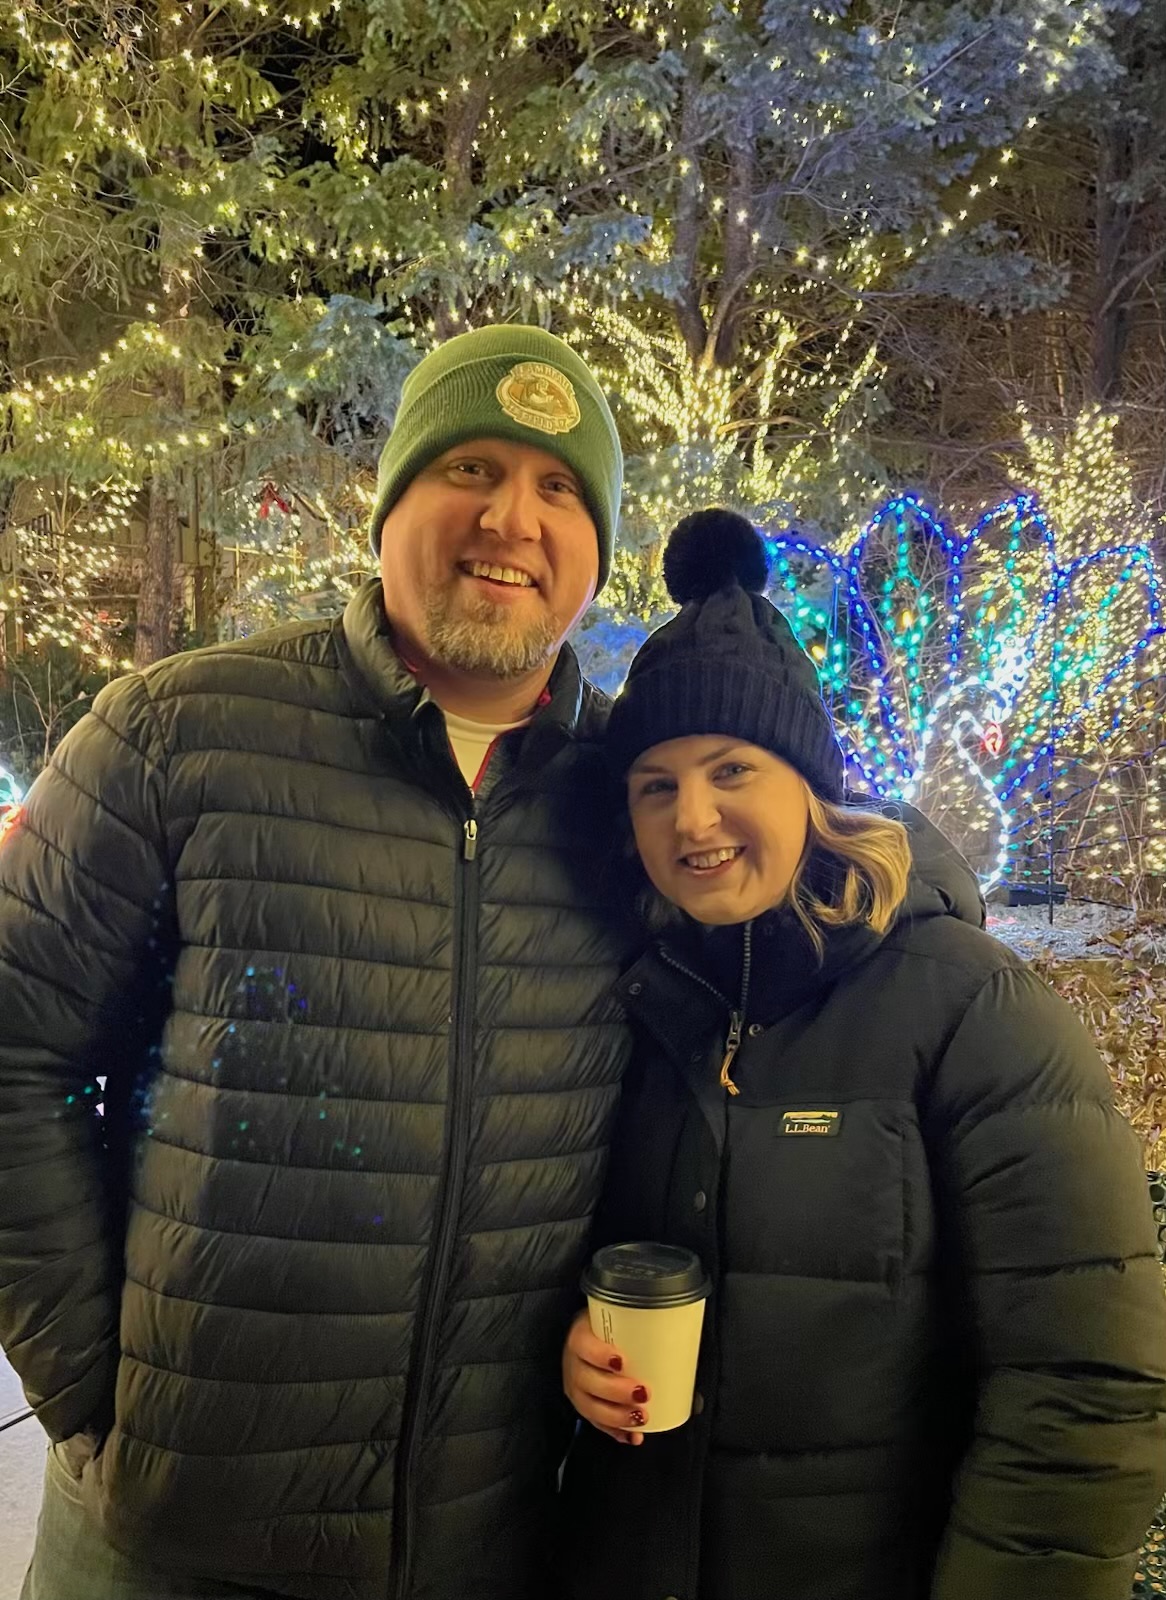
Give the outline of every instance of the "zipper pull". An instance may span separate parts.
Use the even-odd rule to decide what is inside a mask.
[[[740,1046],[742,1037],[743,1017],[741,1013],[735,1011],[731,1013],[729,1031],[726,1042],[726,1050],[720,1073],[720,1084],[732,1096],[738,1095],[740,1090],[730,1077],[729,1069]]]
[[[471,818],[464,823],[464,836],[463,859],[468,862],[474,860],[476,856],[478,837],[478,825],[475,819]]]

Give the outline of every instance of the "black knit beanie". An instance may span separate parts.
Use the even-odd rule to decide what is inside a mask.
[[[612,709],[607,732],[608,756],[619,777],[646,749],[672,739],[692,735],[725,734],[772,751],[799,772],[822,799],[840,804],[844,790],[844,760],[820,692],[816,668],[798,643],[786,618],[762,595],[769,571],[764,541],[747,519],[725,509],[709,509],[685,517],[670,534],[664,557],[664,575],[670,596],[683,609],[647,639],[632,662],[627,679]]]

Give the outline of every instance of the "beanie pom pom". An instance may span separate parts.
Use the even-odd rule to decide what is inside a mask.
[[[701,601],[734,582],[750,593],[762,594],[768,577],[768,558],[763,539],[747,518],[723,508],[711,508],[693,513],[681,520],[669,536],[663,559],[663,574],[669,594],[679,606],[691,601]]]

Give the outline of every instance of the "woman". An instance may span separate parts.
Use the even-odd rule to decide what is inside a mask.
[[[982,931],[983,907],[969,869],[920,818],[910,831],[888,815],[843,808],[843,764],[810,662],[764,597],[765,548],[744,519],[709,511],[679,525],[664,570],[681,613],[642,646],[609,722],[610,753],[622,777],[657,942],[619,984],[641,1044],[626,1087],[598,1243],[642,1237],[697,1250],[713,1278],[691,1421],[675,1432],[643,1435],[653,1405],[649,1388],[577,1318],[564,1355],[565,1391],[584,1420],[564,1473],[564,1594],[626,1600],[1127,1600],[1139,1543],[1166,1485],[1166,1309],[1135,1137],[1112,1106],[1106,1070],[1072,1014],[1017,958]]]

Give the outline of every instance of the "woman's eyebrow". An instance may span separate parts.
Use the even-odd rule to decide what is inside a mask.
[[[630,775],[634,777],[642,775],[674,775],[670,768],[653,765],[643,765],[637,764],[632,767]],[[699,760],[697,765],[703,767],[712,764],[721,759],[737,747],[735,743],[731,743],[717,749]]]

